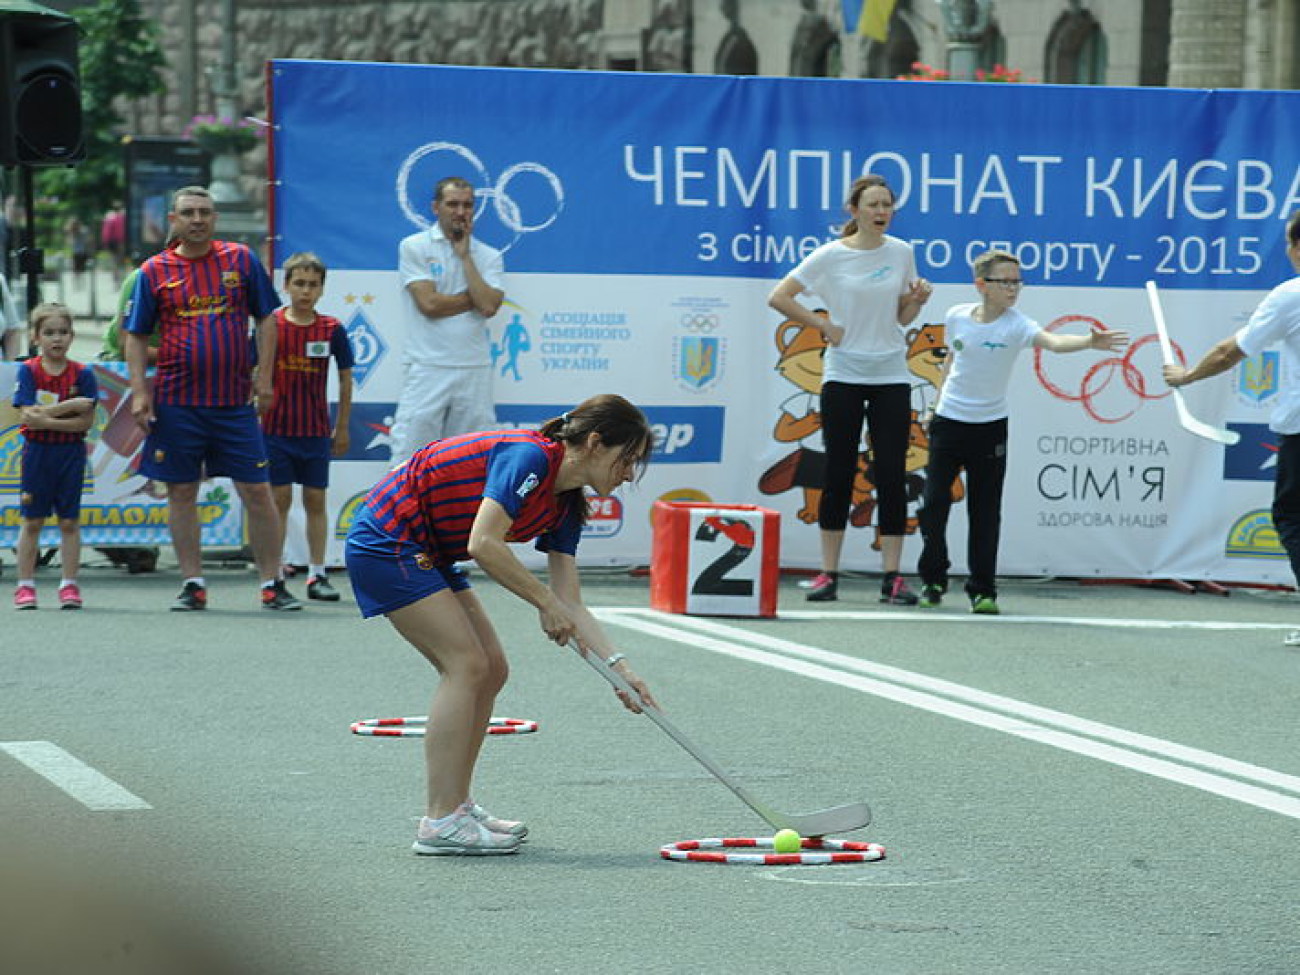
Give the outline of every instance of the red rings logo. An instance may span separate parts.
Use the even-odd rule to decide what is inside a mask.
[[[1148,334],[1132,342],[1122,356],[1116,355],[1099,360],[1087,368],[1076,391],[1068,390],[1048,377],[1044,349],[1034,348],[1034,370],[1040,384],[1049,394],[1063,401],[1080,403],[1087,415],[1097,422],[1105,424],[1118,423],[1134,415],[1145,401],[1166,398],[1171,392],[1161,381],[1157,387],[1159,392],[1149,391],[1146,377],[1133,361],[1136,354],[1145,347],[1158,341],[1157,335]],[[1098,319],[1082,315],[1064,315],[1052,321],[1045,330],[1055,332],[1072,323],[1084,323],[1090,328],[1107,329]],[[1134,398],[1132,408],[1113,414],[1103,413],[1098,400],[1115,383],[1115,391],[1104,400],[1112,413],[1118,401]],[[1182,349],[1176,349],[1178,360],[1183,361]],[[1116,383],[1116,376],[1122,381],[1122,387]]]

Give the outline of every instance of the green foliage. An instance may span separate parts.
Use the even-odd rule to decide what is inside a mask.
[[[81,30],[79,57],[86,158],[76,166],[45,169],[38,173],[36,181],[38,196],[49,202],[56,225],[61,226],[68,217],[77,216],[97,233],[99,217],[125,194],[121,142],[124,120],[119,108],[123,103],[164,92],[161,70],[165,62],[155,25],[142,15],[139,0],[96,0],[72,12]]]

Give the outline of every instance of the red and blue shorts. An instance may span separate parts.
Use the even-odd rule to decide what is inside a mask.
[[[363,616],[367,618],[390,613],[443,590],[458,592],[471,588],[467,575],[453,564],[436,562],[426,549],[408,539],[398,538],[376,523],[369,508],[363,505],[359,509],[345,544],[345,559],[354,595]]]

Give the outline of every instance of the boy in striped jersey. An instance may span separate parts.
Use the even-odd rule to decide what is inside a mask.
[[[207,597],[202,571],[198,492],[203,477],[229,476],[240,496],[255,560],[262,581],[261,605],[270,610],[299,610],[302,605],[287,592],[279,575],[279,519],[269,485],[267,461],[257,417],[272,404],[271,365],[275,360],[276,336],[273,314],[280,301],[261,262],[246,245],[213,239],[218,214],[209,191],[193,185],[175,192],[168,222],[178,244],[148,259],[142,266],[123,326],[124,349],[130,376],[133,416],[146,433],[139,473],[168,485],[169,528],[184,582],[172,611],[205,610]],[[148,339],[156,327],[162,331],[153,388],[146,381]],[[256,324],[256,349],[249,333],[250,316]],[[253,380],[257,361],[269,364]]]
[[[13,405],[20,410],[24,442],[21,464],[20,512],[23,519],[17,547],[18,579],[13,602],[17,610],[36,610],[35,572],[41,527],[52,512],[57,515],[61,538],[60,555],[63,576],[58,592],[61,609],[81,609],[82,600],[77,581],[81,548],[79,518],[86,461],[85,436],[93,422],[99,392],[92,369],[66,357],[75,335],[70,311],[62,304],[50,303],[37,306],[31,314],[32,337],[40,354],[19,364]]]
[[[328,486],[330,459],[347,453],[352,387],[351,371],[354,359],[347,333],[339,320],[316,312],[327,270],[317,255],[304,251],[290,256],[284,263],[284,282],[291,304],[276,311],[277,347],[273,381],[274,402],[261,419],[270,467],[270,479],[281,522],[281,553],[294,484],[301,484],[309,558],[307,593],[310,599],[337,601],[340,595],[329,583],[324,565],[327,530],[326,491]],[[332,357],[337,366],[339,395],[337,416],[331,428],[327,395],[328,368]]]

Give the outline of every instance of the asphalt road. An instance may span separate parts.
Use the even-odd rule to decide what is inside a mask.
[[[280,616],[259,609],[250,572],[212,567],[207,614],[167,613],[178,581],[168,566],[160,575],[131,577],[105,566],[84,570],[85,611],[5,612],[0,649],[0,897],[70,915],[54,943],[62,952],[121,950],[126,926],[136,948],[191,926],[237,959],[229,971],[418,975],[445,972],[1050,973],[1288,973],[1300,970],[1300,870],[1294,857],[1300,813],[1300,651],[1283,648],[1280,638],[1300,617],[1295,597],[1239,592],[1228,598],[1066,582],[1006,582],[1003,618],[974,618],[957,606],[926,612],[877,605],[872,580],[848,583],[840,602],[813,607],[785,582],[779,620],[708,620],[649,613],[646,582],[611,572],[584,575],[587,596],[680,726],[765,803],[797,813],[867,799],[875,822],[851,837],[885,845],[883,861],[818,867],[664,862],[659,846],[689,838],[769,836],[771,830],[649,721],[623,712],[602,680],[568,651],[545,642],[528,606],[474,577],[502,632],[514,669],[497,714],[540,721],[540,732],[486,741],[476,795],[501,815],[528,819],[534,832],[519,856],[482,859],[420,859],[408,851],[423,796],[419,740],[360,738],[348,730],[357,718],[425,714],[435,676],[383,621],[362,622],[349,600]],[[27,913],[2,910],[8,938],[55,948]]]

